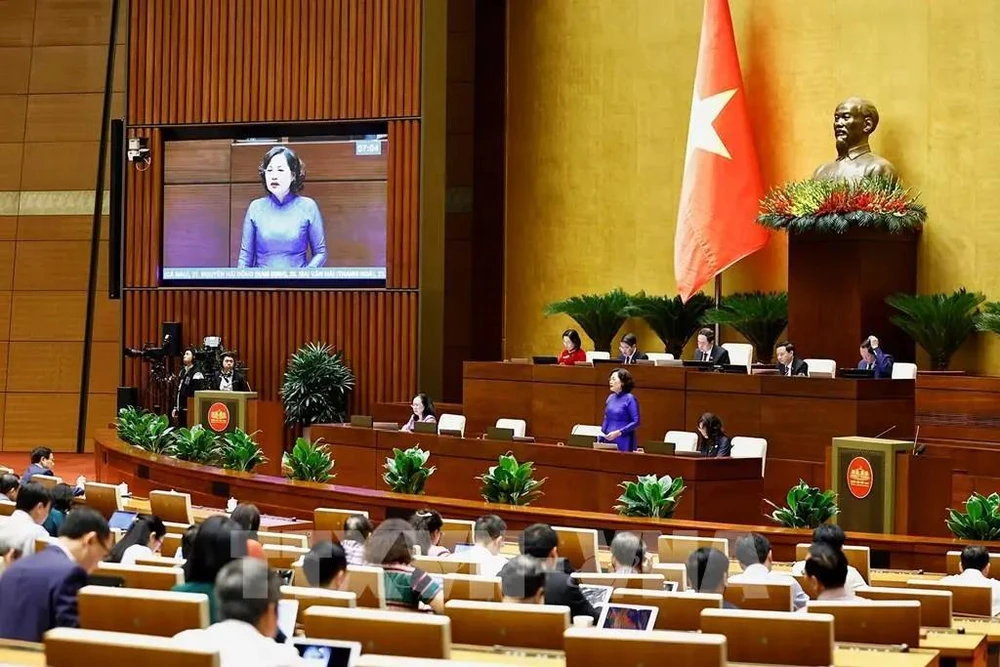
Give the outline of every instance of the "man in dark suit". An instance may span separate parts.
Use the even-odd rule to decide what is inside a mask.
[[[776,347],[777,369],[782,376],[808,376],[808,367],[807,363],[796,356],[794,346],[789,340],[781,343]]]
[[[715,345],[715,332],[710,328],[706,327],[699,330],[697,336],[697,351],[695,357],[695,361],[709,361],[716,365],[728,365],[731,363],[728,351],[721,347]]]
[[[0,607],[0,638],[40,643],[45,632],[55,627],[79,627],[77,592],[87,583],[87,575],[110,553],[112,538],[108,524],[101,514],[90,508],[82,507],[69,511],[61,527],[59,538],[34,556],[21,558],[12,564],[0,577],[0,599],[5,601]]]
[[[566,570],[558,554],[558,536],[552,528],[545,524],[533,524],[524,530],[521,537],[521,554],[533,557],[541,561],[546,571],[544,586],[544,603],[548,605],[563,605],[569,607],[571,618],[579,615],[590,616],[597,622],[599,614],[583,594],[577,583]]]
[[[874,378],[891,378],[894,361],[893,356],[886,353],[880,348],[878,338],[872,335],[861,343],[860,348],[861,359],[858,365],[858,369],[866,369],[874,371]]]
[[[690,553],[686,567],[689,588],[696,592],[724,595],[728,580],[729,560],[727,556],[719,550],[708,547],[702,547]],[[723,609],[738,609],[738,607],[727,600],[723,599]]]
[[[647,355],[639,351],[637,345],[637,337],[632,333],[627,333],[622,338],[619,345],[620,355],[617,360],[622,364],[627,365],[634,364],[636,361],[648,359]]]
[[[236,363],[235,356],[231,353],[225,353],[222,358],[222,369],[218,374],[214,375],[209,389],[223,391],[250,391],[249,386],[242,371],[236,368]]]
[[[22,487],[31,481],[32,476],[38,474],[50,476],[54,476],[54,468],[55,464],[53,451],[48,447],[35,447],[31,453],[30,460],[30,464],[21,478],[20,483]],[[74,490],[74,495],[79,496],[84,494],[84,485],[86,481],[85,477],[81,475],[76,479],[76,486]]]

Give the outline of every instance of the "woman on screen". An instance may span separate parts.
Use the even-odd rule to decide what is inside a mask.
[[[315,200],[299,194],[303,187],[305,178],[304,164],[292,150],[284,146],[275,146],[266,153],[259,167],[259,174],[267,196],[252,201],[245,214],[238,268],[313,268],[325,266],[327,255],[323,219]],[[312,257],[307,262],[307,251],[311,248]]]

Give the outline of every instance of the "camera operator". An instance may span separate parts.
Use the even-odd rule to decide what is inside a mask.
[[[186,348],[183,353],[181,369],[178,374],[178,380],[176,396],[172,416],[180,427],[187,427],[187,400],[193,396],[194,392],[201,388],[201,383],[205,376],[195,367],[195,352],[193,348]]]

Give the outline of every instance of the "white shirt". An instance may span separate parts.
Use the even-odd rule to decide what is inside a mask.
[[[859,600],[863,600],[855,596],[853,592],[845,587],[841,588],[824,590],[817,595],[816,601],[821,602],[825,602],[829,601],[836,602],[851,602]],[[808,604],[807,606],[797,609],[798,612],[809,612]]]
[[[211,625],[207,629],[187,630],[175,635],[174,640],[177,644],[187,647],[214,650],[218,651],[220,656],[220,667],[303,667],[308,664],[298,654],[297,650],[289,644],[280,644],[260,634],[255,627],[242,621],[228,620]]]
[[[50,536],[42,525],[36,523],[30,515],[22,510],[15,510],[6,522],[0,525],[0,541],[14,549],[21,551],[22,557],[31,555],[35,553],[35,539],[50,541]]]
[[[122,565],[133,565],[138,558],[153,558],[155,555],[147,546],[139,544],[133,544],[127,548],[123,553],[120,561]]]
[[[499,572],[507,563],[507,559],[498,555],[494,555],[487,549],[481,545],[477,544],[472,548],[456,556],[455,560],[470,561],[479,563],[481,576],[493,577],[498,576]]]
[[[767,582],[791,583],[792,587],[794,609],[798,610],[805,606],[809,599],[799,583],[794,577],[786,574],[772,572],[763,564],[751,564],[740,574],[729,577],[729,581],[736,583]]]
[[[950,583],[986,587],[992,588],[992,616],[996,616],[1000,615],[1000,581],[990,578],[985,577],[981,571],[973,569],[967,569],[962,571],[960,575],[953,575],[947,576],[941,579],[941,583]]]
[[[71,562],[75,564],[77,563],[75,556],[72,553],[60,539],[54,539],[49,543],[54,546],[64,553]]]
[[[845,583],[845,587],[852,595],[857,588],[868,585],[855,567],[848,565],[847,577]],[[805,561],[798,561],[793,564],[791,572],[792,576],[805,575]]]

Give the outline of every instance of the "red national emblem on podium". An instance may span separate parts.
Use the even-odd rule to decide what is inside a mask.
[[[226,430],[230,422],[230,412],[227,406],[221,402],[215,402],[209,407],[207,415],[207,422],[210,429],[220,433]]]
[[[864,499],[871,493],[873,485],[873,471],[870,463],[865,457],[854,457],[847,467],[847,485],[850,492],[855,498]]]

